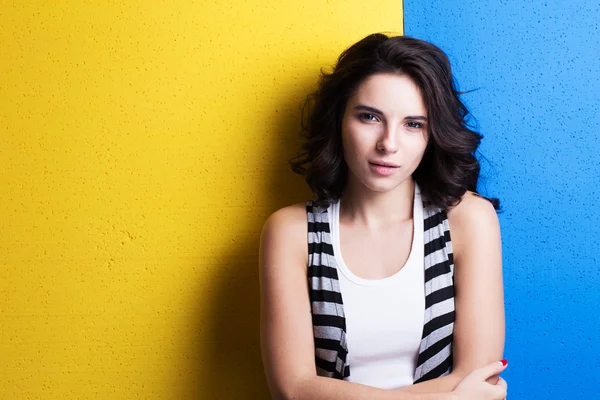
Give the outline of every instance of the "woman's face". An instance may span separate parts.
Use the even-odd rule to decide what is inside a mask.
[[[342,140],[345,160],[349,169],[348,183],[353,185],[360,184],[373,191],[382,192],[394,189],[411,177],[421,161],[428,142],[427,112],[419,89],[410,78],[399,74],[374,74],[360,84],[357,91],[348,101],[342,121]]]

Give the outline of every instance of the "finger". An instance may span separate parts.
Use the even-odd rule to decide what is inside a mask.
[[[492,391],[492,398],[496,400],[501,400],[505,399],[507,395],[507,391],[506,387],[496,385],[496,386],[491,387]]]
[[[486,380],[488,384],[495,385],[497,384],[500,377],[498,376],[500,375],[493,375]]]
[[[500,377],[497,384],[495,385],[498,386],[503,387],[506,391],[507,389],[507,383],[504,379]]]
[[[507,363],[504,359],[503,361],[494,362],[474,371],[473,373],[480,381],[484,381],[491,377],[495,375],[499,375],[503,371],[506,369]]]

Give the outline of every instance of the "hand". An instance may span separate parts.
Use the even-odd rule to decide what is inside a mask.
[[[506,369],[506,365],[501,362],[495,362],[474,371],[468,375],[460,382],[452,393],[455,400],[502,400],[506,398],[507,392],[507,385],[505,380],[499,377],[496,384],[490,384],[487,380],[493,377],[497,377],[500,373]]]

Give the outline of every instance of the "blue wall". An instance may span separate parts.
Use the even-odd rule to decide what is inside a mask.
[[[503,238],[507,324],[506,357],[510,364],[505,376],[509,384],[509,399],[600,399],[600,268],[600,211],[598,181],[600,174],[600,56],[600,2],[591,0],[507,1],[475,0],[405,0],[405,34],[434,42],[449,54],[461,90],[479,89],[464,96],[485,138],[480,151],[490,162],[484,165],[485,180],[480,187],[484,193],[500,197],[504,210],[500,215]]]

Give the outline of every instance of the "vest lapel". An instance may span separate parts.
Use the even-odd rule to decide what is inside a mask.
[[[424,224],[424,234],[425,314],[423,331],[414,379],[417,383],[449,374],[452,367],[452,344],[455,315],[454,300],[453,270],[454,266],[450,233],[446,213],[440,209],[424,204],[423,210]],[[347,356],[348,352],[346,332],[346,323],[330,232],[328,209],[315,206],[312,202],[307,202],[309,259],[308,268],[308,278],[315,348],[315,361],[318,375],[339,379],[347,378],[351,374]]]
[[[444,211],[428,206],[424,210],[424,241],[425,245],[424,260],[425,286],[425,314],[423,331],[414,379],[415,383],[421,382],[446,375],[452,370],[452,349],[453,331],[455,316],[453,274],[453,260],[448,221]]]

